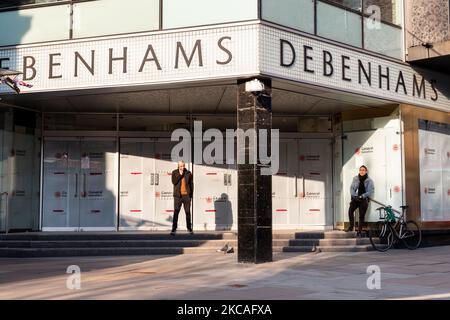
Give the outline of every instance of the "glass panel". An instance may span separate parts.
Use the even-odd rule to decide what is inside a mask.
[[[381,15],[381,20],[387,22],[398,25],[402,25],[402,0],[364,0],[364,13],[371,15],[377,12],[377,8],[372,7],[377,6]]]
[[[314,33],[314,0],[262,0],[262,18],[279,24],[311,33]]]
[[[357,14],[335,6],[320,2],[317,2],[317,31],[318,35],[355,46],[362,47],[361,20],[361,16]]]
[[[0,113],[0,195],[0,231],[4,232],[7,230],[37,230],[39,226],[39,192],[40,170],[40,142],[41,132],[39,126],[40,122],[40,117],[36,113],[20,110],[12,110]]]
[[[80,174],[79,170],[80,166],[80,143],[77,139],[68,140],[56,139],[58,140],[46,140],[44,143],[44,172],[43,177],[44,181],[43,186],[43,228],[69,228],[73,230],[77,229],[79,225],[79,216]]]
[[[8,220],[9,216],[8,212],[9,192],[9,181],[10,177],[9,172],[9,155],[12,148],[13,124],[13,114],[12,110],[6,111],[2,110],[0,113],[0,182],[0,232],[6,232],[6,225],[10,226]]]
[[[69,39],[70,11],[70,5],[62,5],[60,6],[54,6],[38,8],[0,12],[0,38],[0,45],[9,45],[58,40]]]
[[[116,159],[116,143],[115,138],[108,140],[84,139],[81,143],[81,165],[79,185],[80,194],[79,203],[80,228],[109,228],[114,229],[116,222],[116,176],[117,172]]]
[[[159,28],[159,0],[128,0],[125,6],[122,0],[102,0],[100,1],[94,1],[78,3],[74,3],[73,10],[74,14],[73,19],[73,34],[74,38],[114,34],[144,31],[155,30]]]
[[[330,0],[328,1],[334,2],[341,5],[357,11],[361,11],[362,7],[362,0]]]
[[[379,29],[373,28],[370,19],[365,18],[364,29],[364,43],[365,49],[370,50],[389,56],[400,59],[402,59],[402,29],[397,28],[386,24],[382,22]]]
[[[163,28],[169,28],[186,27],[190,26],[239,21],[246,20],[257,19],[258,15],[258,0],[230,0],[226,1],[220,0],[164,0],[163,5]]]

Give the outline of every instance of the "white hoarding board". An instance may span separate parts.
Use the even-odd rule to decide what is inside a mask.
[[[419,150],[420,172],[421,204],[421,213],[422,221],[450,221],[450,134],[446,134],[445,130],[435,130],[436,126],[431,125],[428,129],[420,125],[419,134]]]

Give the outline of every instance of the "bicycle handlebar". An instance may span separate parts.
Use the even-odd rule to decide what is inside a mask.
[[[384,209],[384,207],[388,207],[388,206],[371,198],[369,198],[369,200],[374,202],[378,204],[379,205],[383,206]],[[401,215],[403,213],[393,208],[391,208],[393,211]]]

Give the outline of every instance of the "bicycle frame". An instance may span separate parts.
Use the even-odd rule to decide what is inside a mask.
[[[379,211],[379,216],[380,220],[384,220],[386,226],[388,226],[395,236],[396,243],[397,241],[405,238],[406,233],[404,233],[404,226],[406,223],[405,217],[405,213],[406,209],[402,209],[402,212],[399,217],[396,216],[392,207],[390,206],[385,206],[375,209]],[[381,209],[385,211],[385,215],[382,215]],[[382,230],[383,235],[387,230]],[[397,233],[397,228],[399,230]]]

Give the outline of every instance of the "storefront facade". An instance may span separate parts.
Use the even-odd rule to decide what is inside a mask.
[[[274,229],[306,229],[327,230],[343,228],[348,220],[349,186],[360,165],[366,165],[375,183],[375,199],[395,207],[410,204],[410,216],[421,222],[424,228],[448,228],[450,222],[449,203],[450,188],[448,155],[450,146],[448,131],[450,104],[450,77],[442,73],[412,66],[404,61],[405,45],[402,40],[402,5],[382,6],[382,21],[379,29],[370,29],[368,17],[353,7],[328,1],[301,1],[294,5],[286,0],[279,12],[271,1],[248,1],[245,5],[233,0],[222,16],[205,1],[193,1],[190,7],[178,1],[176,7],[168,1],[136,1],[136,8],[153,4],[152,17],[126,19],[127,30],[108,33],[92,21],[103,1],[63,1],[47,6],[0,11],[0,15],[14,20],[13,13],[37,10],[33,19],[39,19],[38,9],[50,15],[71,7],[69,38],[29,40],[0,39],[0,67],[23,71],[21,79],[33,85],[14,96],[5,85],[0,87],[2,110],[2,198],[0,230],[71,231],[169,230],[172,222],[173,202],[170,172],[177,167],[170,154],[178,141],[171,141],[172,131],[183,128],[194,137],[195,127],[201,125],[203,137],[191,139],[205,150],[212,140],[205,137],[207,130],[216,130],[225,136],[226,130],[245,129],[237,112],[241,95],[239,84],[254,79],[265,81],[270,102],[271,129],[279,129],[278,172],[271,177],[271,224]],[[195,230],[237,230],[239,213],[245,203],[239,202],[240,184],[236,157],[223,147],[221,163],[187,163],[194,176],[193,221]],[[184,22],[180,10],[213,10],[217,16]],[[336,34],[340,19],[332,25],[324,19],[341,14],[348,29]],[[311,10],[313,16],[283,17],[289,8],[299,16],[300,9]],[[376,206],[372,204],[366,220],[377,221]],[[38,39],[41,33],[24,32],[23,39]],[[230,11],[249,12],[235,21]],[[113,0],[106,14],[118,14]],[[381,38],[391,37],[389,42],[376,42]]]

